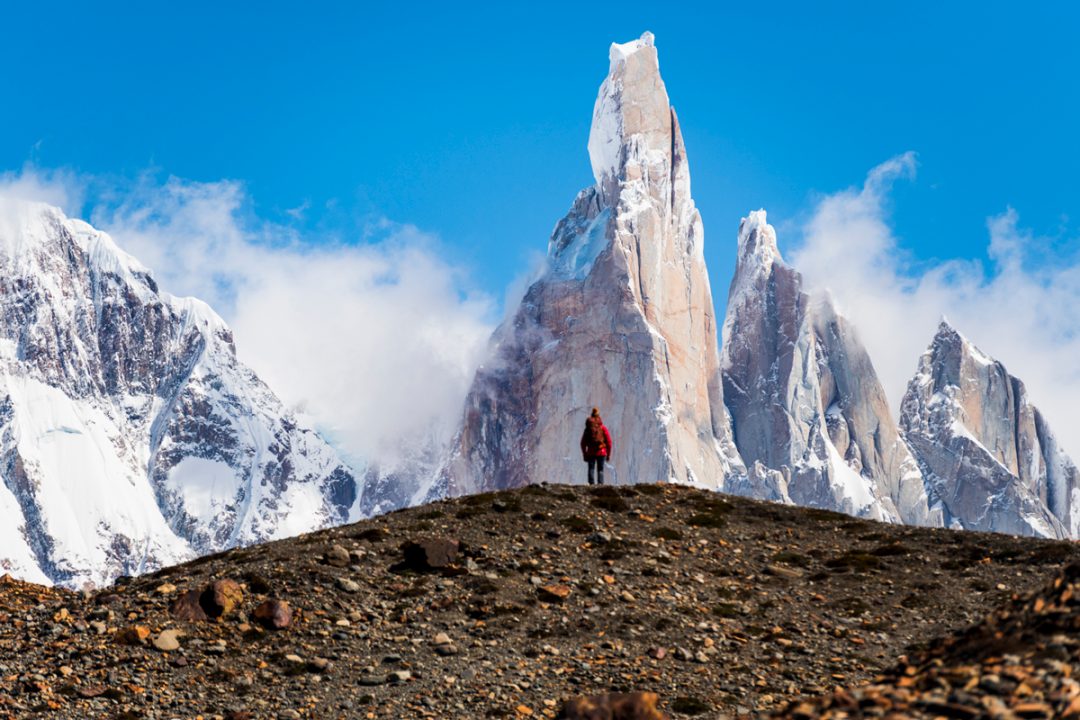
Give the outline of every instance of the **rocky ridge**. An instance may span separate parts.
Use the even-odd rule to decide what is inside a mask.
[[[749,214],[740,224],[737,267],[730,289],[724,329],[723,362],[724,396],[733,421],[735,444],[750,473],[746,481],[728,481],[726,491],[788,503],[826,508],[875,519],[921,525],[941,525],[941,510],[931,506],[918,466],[899,433],[871,361],[854,328],[837,311],[827,293],[812,293],[805,288],[801,274],[783,262],[764,210]]]
[[[901,426],[906,440],[914,451],[933,495],[940,500],[946,525],[961,528],[1060,538],[1077,537],[1080,526],[1080,473],[1061,449],[1041,412],[1031,403],[1023,382],[1008,373],[1005,367],[982,352],[943,320],[909,385],[901,406]]]

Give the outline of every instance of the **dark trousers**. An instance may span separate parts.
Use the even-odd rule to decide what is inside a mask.
[[[605,457],[600,456],[588,459],[588,481],[589,485],[597,484],[604,485],[604,471]]]

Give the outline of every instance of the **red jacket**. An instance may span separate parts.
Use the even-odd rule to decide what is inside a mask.
[[[600,457],[609,457],[612,451],[613,446],[611,436],[607,428],[601,423],[601,428],[604,438],[604,446],[596,446],[591,442],[589,428],[587,424],[582,436],[580,445],[584,460],[594,459]]]

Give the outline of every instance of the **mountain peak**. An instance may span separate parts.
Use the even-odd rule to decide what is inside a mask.
[[[954,349],[956,358],[969,357],[982,365],[992,365],[999,362],[981,350],[968,338],[953,325],[949,321],[946,317],[942,316],[935,335],[927,352],[931,357],[937,352],[945,355],[945,348]]]
[[[1074,508],[1072,498],[1080,483],[1080,473],[1059,446],[1044,417],[1031,402],[1023,382],[961,334],[943,317],[929,346],[920,359],[918,370],[909,383],[901,405],[901,425],[905,438],[918,459],[919,465],[942,505],[946,525],[975,530],[1058,538],[1075,537],[1080,531],[1080,505]]]
[[[653,35],[647,31],[637,40],[621,44],[612,44],[609,52],[610,62],[609,73],[600,88],[594,109],[588,147],[594,177],[606,200],[611,200],[618,183],[622,178],[631,142],[636,139],[639,146],[636,150],[646,155],[661,154],[670,158],[672,151],[673,120],[667,92],[661,77]]]
[[[618,65],[626,61],[629,56],[645,48],[653,48],[655,37],[652,32],[646,31],[638,39],[623,43],[612,43],[610,47],[609,54],[611,64],[609,75],[614,72]]]
[[[784,262],[778,249],[775,230],[767,221],[767,212],[763,209],[751,212],[740,221],[738,237],[738,263],[740,267],[749,262],[767,268],[775,262]]]

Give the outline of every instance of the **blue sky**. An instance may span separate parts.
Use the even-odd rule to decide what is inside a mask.
[[[740,3],[673,6],[654,2],[506,4],[469,8],[450,3],[262,3],[252,12],[235,3],[42,3],[5,7],[0,59],[0,182],[27,176],[79,187],[87,204],[66,211],[91,217],[166,279],[165,288],[204,296],[233,324],[242,354],[285,399],[307,406],[356,457],[378,454],[370,439],[381,431],[391,438],[419,417],[453,417],[507,290],[529,270],[578,190],[592,182],[586,145],[593,103],[608,66],[607,47],[654,31],[663,75],[685,137],[717,309],[721,314],[734,265],[737,222],[750,210],[766,207],[784,252],[817,284],[828,285],[861,329],[894,404],[942,313],[1024,379],[1074,451],[1080,453],[1080,363],[1080,266],[1076,170],[1080,167],[1080,6],[1073,3]],[[265,238],[328,251],[314,258],[259,250]],[[402,329],[426,326],[409,337],[412,361],[387,364],[383,347],[402,344]],[[382,414],[406,384],[415,396],[396,422]],[[265,328],[269,307],[297,341]]]
[[[806,213],[816,195],[859,183],[869,168],[905,150],[918,152],[918,178],[895,188],[895,232],[915,258],[984,256],[986,218],[1012,205],[1040,235],[1065,236],[1080,211],[1074,174],[1080,163],[1077,131],[1080,10],[1072,3],[767,3],[671,8],[652,3],[578,3],[463,9],[454,4],[262,3],[256,13],[229,2],[180,4],[27,4],[6,10],[0,89],[0,169],[17,169],[25,163],[130,177],[148,169],[193,180],[239,179],[261,217],[296,222],[283,211],[306,206],[303,227],[353,236],[373,215],[413,224],[440,237],[449,252],[474,271],[478,286],[496,294],[527,265],[579,188],[591,182],[585,148],[593,99],[607,67],[607,44],[655,32],[665,79],[685,130],[697,203],[704,215],[709,261],[719,301],[726,292],[738,219],[748,210],[766,206],[786,245],[785,222]]]

